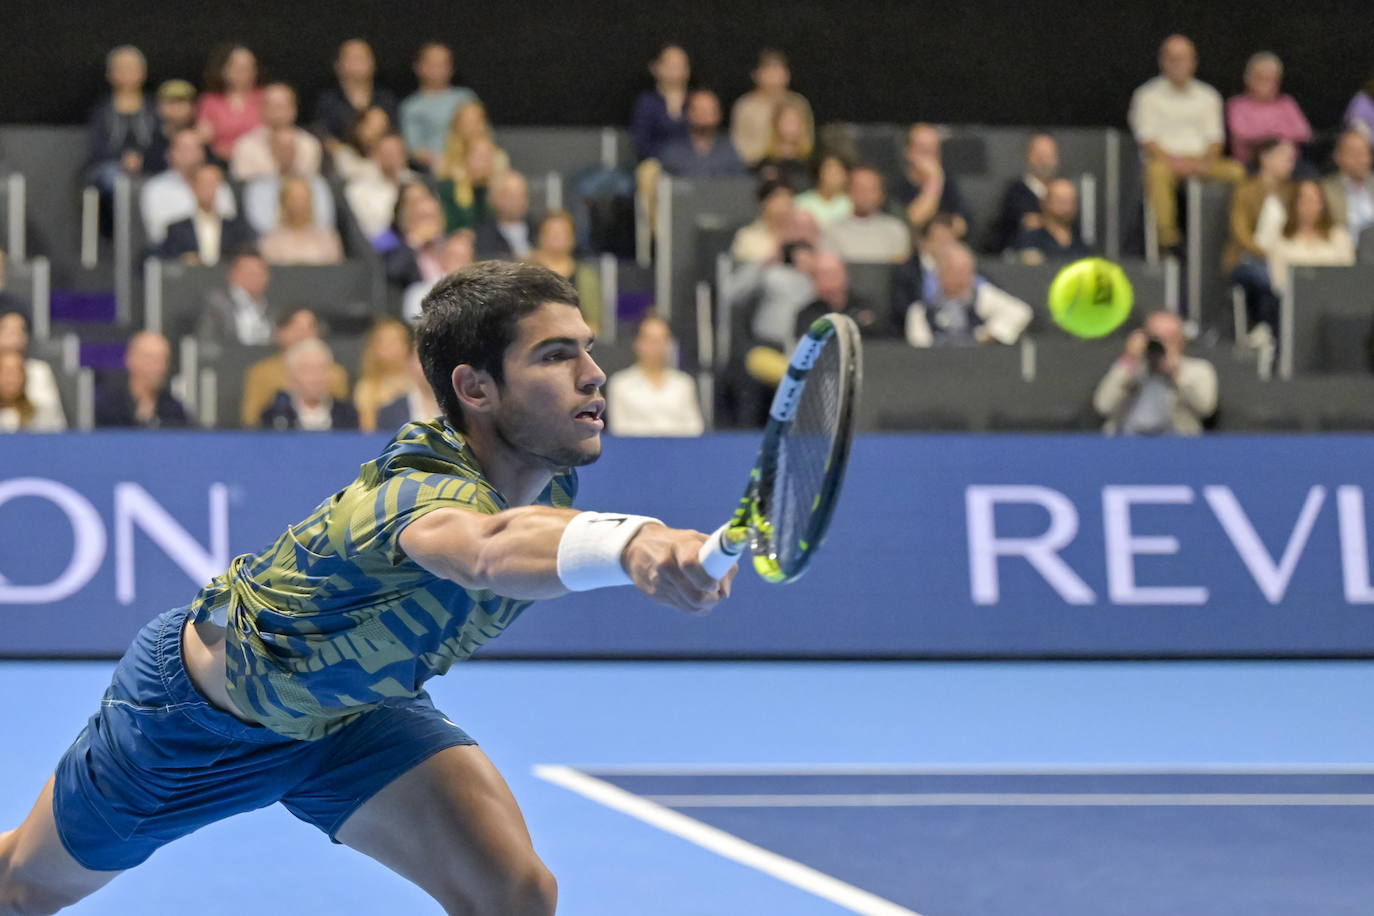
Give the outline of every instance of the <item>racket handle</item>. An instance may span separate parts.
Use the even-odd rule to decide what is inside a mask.
[[[727,522],[711,534],[701,548],[698,559],[707,573],[716,580],[722,579],[737,564],[743,546],[743,542],[733,542],[727,536],[727,532],[732,526]]]

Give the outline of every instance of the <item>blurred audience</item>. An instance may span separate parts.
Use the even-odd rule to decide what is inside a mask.
[[[731,309],[742,315],[748,312],[750,334],[755,342],[782,350],[790,350],[796,316],[816,298],[814,283],[816,248],[813,243],[800,241],[784,244],[777,261],[742,263],[730,281]]]
[[[171,349],[167,339],[157,332],[143,330],[133,335],[127,345],[125,357],[125,375],[106,386],[97,394],[94,419],[97,427],[179,428],[189,426],[189,417],[184,406],[168,389]]]
[[[235,143],[230,162],[230,173],[235,180],[247,182],[257,178],[293,174],[309,177],[318,175],[321,169],[322,151],[320,142],[314,135],[297,126],[298,106],[296,91],[289,84],[277,82],[267,85],[262,91],[262,124],[244,133]],[[291,153],[285,160],[275,149],[282,136],[291,137]]]
[[[365,40],[354,38],[345,41],[339,46],[334,65],[337,84],[325,89],[317,99],[314,118],[323,135],[326,148],[331,149],[346,139],[349,129],[358,114],[373,106],[380,107],[388,117],[388,125],[398,123],[397,101],[393,93],[375,83],[376,62],[372,47]]]
[[[378,410],[406,394],[412,386],[409,364],[414,347],[409,327],[400,321],[390,318],[382,318],[373,324],[365,337],[361,363],[361,372],[353,393],[353,403],[357,411],[359,428],[365,432],[377,431],[378,426]]]
[[[789,154],[786,158],[805,159],[814,143],[814,118],[810,104],[803,96],[790,90],[791,71],[786,55],[779,50],[767,49],[761,52],[752,74],[754,88],[735,101],[731,114],[730,138],[741,159],[749,166],[755,166],[768,157]],[[787,127],[786,149],[778,150],[778,117],[783,109],[790,109],[797,121]]]
[[[275,313],[267,298],[271,274],[269,266],[260,254],[249,249],[235,254],[229,265],[224,288],[211,290],[206,294],[196,323],[195,334],[207,356],[214,359],[221,347],[234,344],[261,345],[272,342]]]
[[[332,144],[331,158],[336,176],[346,182],[375,175],[376,170],[373,160],[374,150],[384,137],[393,132],[392,119],[381,106],[371,105],[356,114],[348,127],[344,141]]]
[[[0,350],[0,434],[20,432],[59,432],[65,429],[65,424],[55,427],[43,426],[39,420],[37,410],[27,395],[26,365],[23,356],[17,352]]]
[[[190,217],[171,224],[159,251],[160,256],[167,259],[180,259],[188,263],[209,266],[217,264],[225,254],[253,244],[257,235],[245,220],[236,216],[225,218],[215,208],[224,184],[222,171],[216,164],[204,163],[196,171],[191,185],[196,208]]]
[[[812,214],[821,228],[853,215],[853,206],[848,193],[850,171],[848,163],[843,157],[835,153],[826,153],[818,157],[813,187],[799,194],[795,199],[796,206]]]
[[[909,344],[917,348],[969,346],[990,343],[1009,345],[1016,344],[1033,316],[1031,306],[977,276],[976,257],[967,246],[956,242],[940,248],[936,256],[934,292],[908,308],[904,332]]]
[[[1224,134],[1221,96],[1213,87],[1196,79],[1197,55],[1192,41],[1178,33],[1167,37],[1160,47],[1159,60],[1161,74],[1134,90],[1128,120],[1145,162],[1144,173],[1147,199],[1155,215],[1159,246],[1172,250],[1181,244],[1176,197],[1178,183],[1192,177],[1236,183],[1245,178],[1245,167],[1223,156]]]
[[[1374,142],[1374,74],[1371,74],[1361,88],[1351,99],[1343,115],[1343,125],[1348,129],[1356,130],[1368,139]]]
[[[636,156],[641,160],[658,158],[666,145],[675,140],[685,139],[687,135],[686,111],[690,73],[690,64],[687,53],[679,45],[669,44],[662,47],[647,67],[655,82],[654,89],[642,92],[636,99],[631,119],[631,136]]]
[[[357,429],[359,425],[358,411],[347,400],[335,399],[331,393],[331,381],[336,368],[331,349],[317,337],[309,337],[294,344],[284,352],[286,387],[261,414],[259,424],[263,429],[314,431],[346,430]]]
[[[946,214],[937,214],[918,234],[910,256],[893,268],[889,323],[895,328],[905,328],[909,307],[914,303],[935,297],[938,291],[937,260],[945,248],[959,243],[954,217]],[[984,282],[982,278],[975,276],[975,285]]]
[[[676,342],[666,321],[651,313],[640,320],[634,338],[635,364],[630,367],[612,374],[606,385],[608,429],[613,435],[631,437],[688,437],[702,435],[704,428],[696,384],[690,375],[675,368]]]
[[[1356,253],[1353,241],[1345,226],[1336,223],[1320,184],[1313,180],[1302,180],[1293,188],[1286,222],[1281,232],[1268,247],[1268,270],[1273,290],[1281,294],[1286,289],[1288,266],[1350,266],[1355,263]]]
[[[1023,263],[1037,264],[1049,260],[1075,259],[1088,256],[1092,252],[1081,238],[1078,228],[1078,188],[1066,178],[1052,179],[1046,187],[1038,228],[1023,228],[1011,246],[1018,254]]]
[[[446,238],[443,211],[437,199],[427,189],[422,193],[405,196],[401,199],[396,226],[399,244],[382,253],[383,267],[388,283],[401,289],[418,282],[435,283],[444,276],[439,255]]]
[[[459,230],[448,236],[440,247],[438,257],[441,277],[446,276],[471,264],[476,260],[472,230]],[[402,318],[413,326],[422,314],[422,305],[424,298],[433,287],[434,283],[421,280],[411,284],[405,288],[402,299]]]
[[[757,262],[772,260],[779,256],[784,235],[791,220],[794,206],[793,193],[784,182],[777,180],[765,180],[758,186],[759,214],[754,221],[742,227],[735,233],[729,253],[736,261]]]
[[[406,392],[377,410],[377,429],[383,431],[397,430],[407,423],[427,420],[441,415],[442,411],[424,373],[416,351],[412,349],[406,364],[410,382]]]
[[[875,168],[860,165],[851,170],[849,191],[853,212],[850,217],[832,222],[825,228],[823,236],[827,246],[840,254],[844,261],[852,263],[896,263],[907,258],[911,250],[911,231],[906,222],[884,211],[885,193],[883,179]]]
[[[545,214],[538,224],[535,233],[535,247],[528,253],[527,260],[544,267],[572,282],[577,290],[581,311],[588,325],[596,331],[602,325],[602,298],[599,272],[593,265],[581,263],[576,258],[576,236],[573,216],[566,211],[558,210]]]
[[[795,193],[800,193],[812,186],[812,162],[813,142],[808,111],[795,102],[785,101],[776,106],[771,124],[771,131],[763,157],[754,164],[754,171],[761,180],[783,182]]]
[[[815,320],[828,314],[843,314],[854,320],[864,337],[884,337],[892,335],[893,330],[888,323],[886,309],[851,291],[848,280],[848,268],[838,255],[828,251],[816,252],[813,280],[816,298],[798,314],[794,324],[793,339],[800,339]]]
[[[184,128],[174,136],[168,152],[168,169],[146,181],[140,190],[140,210],[148,243],[155,246],[162,244],[170,224],[192,217],[196,212],[197,204],[192,185],[199,168],[206,163],[205,148],[198,131]],[[228,219],[238,214],[232,189],[221,181],[216,194],[214,210],[223,218]]]
[[[475,138],[466,148],[466,157],[461,169],[450,173],[453,177],[440,181],[438,187],[448,230],[475,229],[493,219],[490,192],[510,170],[506,155],[489,136]]]
[[[1033,133],[1026,144],[1025,169],[1021,177],[1009,185],[1004,196],[1001,211],[991,239],[994,252],[1009,249],[1023,230],[1041,229],[1041,211],[1048,184],[1059,175],[1059,154],[1057,141],[1050,133]]]
[[[19,366],[24,378],[22,393],[24,402],[32,411],[24,422],[23,428],[39,431],[59,431],[66,428],[66,420],[55,375],[47,362],[29,355],[29,327],[25,314],[18,312],[6,312],[0,309],[0,355],[8,354],[19,357]]]
[[[667,141],[660,151],[659,159],[665,172],[678,178],[705,178],[724,177],[745,174],[745,167],[728,137],[720,131],[722,115],[719,97],[710,89],[697,89],[690,94],[687,104],[687,134]]]
[[[279,221],[279,203],[285,179],[294,178],[304,183],[312,197],[312,210],[316,224],[327,229],[336,226],[333,194],[328,184],[319,174],[307,175],[298,174],[293,166],[299,147],[295,128],[281,127],[273,130],[270,139],[270,151],[278,170],[259,176],[246,184],[242,190],[244,216],[254,231],[260,234],[268,232],[277,226]]]
[[[255,55],[243,45],[227,44],[214,49],[209,58],[197,107],[198,129],[218,160],[227,162],[231,159],[235,143],[243,136],[263,124],[263,90],[258,87],[258,65]]]
[[[195,128],[196,88],[189,82],[182,79],[171,79],[162,83],[157,90],[156,99],[157,128],[145,153],[141,171],[143,175],[156,175],[170,168],[168,154],[173,139],[179,131]]]
[[[469,152],[474,145],[485,142],[492,148],[494,157],[490,171],[503,171],[509,167],[509,160],[504,151],[496,145],[485,106],[479,101],[473,100],[458,106],[454,111],[448,124],[448,132],[436,173],[437,178],[459,181],[464,177],[464,171],[468,168]]]
[[[1259,347],[1271,341],[1278,327],[1279,300],[1272,286],[1268,263],[1269,250],[1281,233],[1288,219],[1287,202],[1291,195],[1291,179],[1296,160],[1296,149],[1290,141],[1274,139],[1262,142],[1256,152],[1258,167],[1256,175],[1240,184],[1233,194],[1230,206],[1229,237],[1223,260],[1223,267],[1244,291],[1251,330],[1250,344]]]
[[[1215,368],[1206,360],[1184,355],[1185,343],[1182,322],[1176,314],[1158,310],[1147,317],[1144,328],[1133,331],[1127,339],[1123,354],[1112,366],[1097,387],[1093,397],[1094,408],[1106,419],[1104,430],[1107,434],[1136,435],[1197,435],[1203,431],[1203,422],[1215,412],[1217,404],[1217,378]]]
[[[159,123],[152,104],[143,91],[147,74],[145,58],[139,49],[131,45],[122,45],[111,50],[106,57],[106,78],[111,90],[93,109],[88,119],[89,156],[86,180],[107,197],[113,193],[115,177],[120,174],[135,176],[143,174],[146,156],[158,132]]]
[[[931,124],[916,123],[908,131],[904,152],[903,173],[895,185],[894,198],[905,210],[906,219],[917,232],[937,214],[947,214],[956,218],[954,224],[960,237],[964,237],[968,230],[967,213],[955,179],[946,173],[941,158],[942,139],[939,130]]]
[[[441,162],[445,151],[449,127],[454,114],[461,106],[478,101],[476,93],[470,88],[453,85],[454,67],[452,51],[447,45],[437,42],[428,42],[420,47],[413,64],[418,89],[400,104],[400,125],[406,144],[417,161],[431,170]]]
[[[1332,158],[1338,171],[1325,179],[1322,184],[1334,222],[1346,227],[1352,239],[1358,242],[1361,233],[1374,222],[1374,179],[1371,175],[1374,158],[1369,138],[1358,130],[1348,129],[1340,135]]]
[[[491,215],[475,227],[475,247],[478,260],[505,259],[521,259],[529,255],[535,243],[536,227],[531,217],[528,184],[521,172],[510,169],[492,178],[488,200]]]
[[[342,244],[338,233],[333,227],[321,225],[316,217],[311,183],[303,177],[289,177],[279,181],[280,195],[279,217],[275,228],[264,234],[260,240],[260,250],[267,263],[275,265],[320,265],[337,264],[343,260]]]
[[[282,314],[274,330],[273,337],[277,352],[253,364],[245,373],[240,409],[240,425],[245,428],[256,427],[263,413],[287,386],[284,353],[298,342],[309,339],[319,339],[321,335],[317,316],[310,309],[298,308]],[[349,390],[347,372],[335,362],[329,371],[328,394],[335,400],[347,399]]]
[[[372,169],[360,171],[344,186],[344,196],[362,234],[371,241],[384,233],[393,221],[402,187],[418,181],[418,176],[407,167],[404,142],[398,134],[388,133],[379,138],[372,151],[371,159]]]
[[[1249,57],[1244,72],[1244,92],[1227,100],[1225,109],[1227,130],[1230,139],[1232,158],[1249,167],[1255,160],[1258,145],[1266,139],[1285,139],[1299,147],[1312,139],[1312,129],[1301,109],[1291,95],[1279,93],[1284,68],[1281,61],[1273,52],[1261,51]]]

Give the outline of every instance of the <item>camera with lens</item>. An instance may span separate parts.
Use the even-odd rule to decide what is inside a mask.
[[[1153,336],[1148,338],[1145,350],[1145,360],[1150,372],[1154,374],[1161,373],[1166,351],[1164,343],[1158,338]]]

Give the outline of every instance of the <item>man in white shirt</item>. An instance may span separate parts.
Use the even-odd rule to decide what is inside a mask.
[[[192,180],[200,166],[205,163],[205,147],[199,134],[193,127],[178,131],[173,138],[167,154],[169,169],[147,180],[142,187],[139,201],[146,237],[150,246],[158,246],[164,241],[167,229],[171,224],[192,217],[197,206],[192,189]],[[237,212],[232,190],[225,184],[221,184],[215,198],[215,211],[225,219],[233,218]]]
[[[1161,44],[1159,59],[1161,74],[1134,90],[1128,119],[1144,160],[1146,194],[1155,214],[1160,247],[1175,248],[1180,244],[1176,195],[1178,183],[1192,177],[1236,183],[1246,176],[1242,165],[1223,156],[1224,140],[1223,100],[1213,87],[1196,79],[1197,55],[1192,41],[1175,33]]]
[[[1360,233],[1374,222],[1374,179],[1371,175],[1371,167],[1374,162],[1370,142],[1360,131],[1352,129],[1342,133],[1332,157],[1339,171],[1323,180],[1322,184],[1334,224],[1346,226],[1352,240],[1358,243]]]
[[[395,214],[400,188],[418,178],[407,166],[406,150],[403,138],[394,132],[379,138],[373,150],[367,168],[346,185],[344,192],[346,202],[364,236],[374,241],[391,227]]]
[[[1033,317],[1031,306],[978,277],[975,255],[962,243],[954,242],[939,249],[936,255],[937,281],[932,291],[909,307],[906,318],[906,337],[909,344],[916,348],[970,346],[991,343],[1014,345]]]
[[[158,250],[159,256],[170,259],[181,259],[193,264],[213,266],[230,253],[252,245],[256,242],[255,234],[245,221],[236,217],[224,218],[215,210],[220,190],[224,187],[223,174],[218,166],[205,162],[196,171],[191,184],[196,211],[188,218],[171,224],[167,229],[166,237]]]
[[[636,365],[611,375],[606,387],[608,425],[611,433],[618,436],[663,436],[688,437],[702,435],[704,424],[698,403],[696,386],[691,376],[669,365],[676,346],[670,328],[662,318],[649,313],[639,324],[633,344]]]
[[[295,139],[295,148],[290,167],[291,173],[307,178],[319,175],[322,152],[319,140],[296,124],[298,113],[297,97],[293,88],[284,83],[271,83],[263,89],[262,125],[250,130],[235,142],[230,163],[230,172],[236,180],[246,181],[265,176],[280,176],[284,174],[279,158],[273,154],[271,140],[275,131],[288,130]]]
[[[839,254],[844,261],[851,263],[896,263],[906,260],[911,254],[910,230],[906,222],[883,211],[885,192],[882,176],[871,166],[858,166],[852,170],[849,191],[853,207],[853,216],[828,225],[824,231],[825,246]]]
[[[275,169],[251,180],[242,188],[244,217],[257,233],[265,234],[278,227],[281,188],[283,176],[303,177],[311,186],[314,222],[316,226],[331,229],[336,227],[333,195],[327,182],[317,174],[302,176],[295,165],[302,149],[297,129],[289,127],[280,127],[273,130],[269,138],[270,154],[275,165]]]

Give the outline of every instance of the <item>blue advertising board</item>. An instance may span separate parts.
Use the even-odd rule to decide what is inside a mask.
[[[1371,572],[1368,501],[1374,490],[1374,438],[1355,436],[1115,440],[1093,437],[861,436],[828,541],[804,579],[787,586],[768,586],[746,571],[732,599],[702,619],[653,604],[629,588],[589,592],[537,604],[483,653],[489,656],[837,657],[1374,655],[1374,576]],[[141,624],[166,608],[184,603],[236,553],[259,550],[352,476],[386,441],[381,436],[222,433],[184,434],[100,433],[0,438],[0,655],[118,655]],[[581,506],[657,515],[672,524],[710,530],[730,513],[757,445],[757,436],[741,433],[690,440],[607,440],[603,459],[582,471]]]

